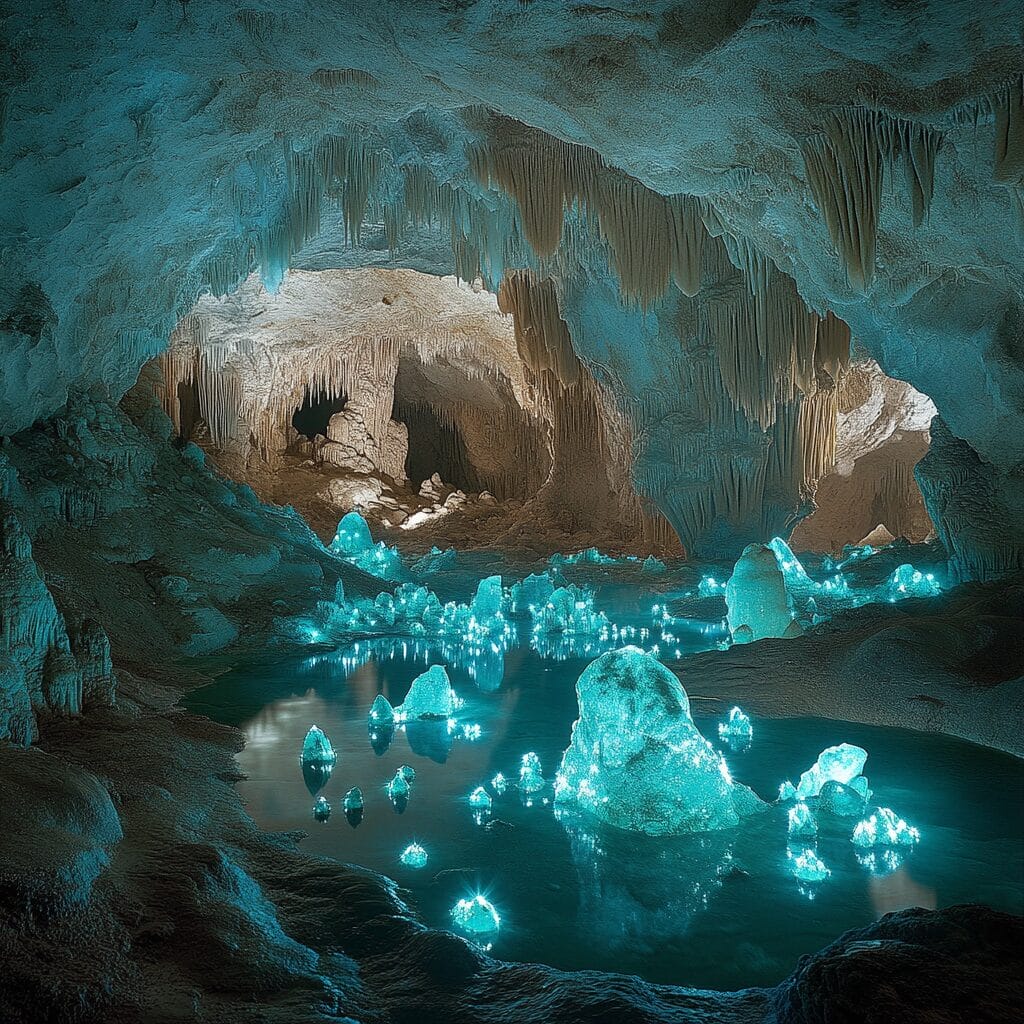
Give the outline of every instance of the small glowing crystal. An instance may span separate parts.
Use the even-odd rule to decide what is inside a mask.
[[[428,855],[425,849],[420,844],[413,842],[401,853],[400,858],[401,863],[406,866],[411,868],[418,869],[423,868],[426,864],[428,859]]]
[[[336,760],[336,754],[328,737],[315,723],[310,728],[304,739],[301,760],[310,764],[334,764]]]
[[[478,787],[469,795],[469,802],[471,807],[475,810],[490,810],[492,805],[492,799],[483,787]]]
[[[879,808],[877,812],[855,826],[851,840],[856,847],[867,848],[878,846],[889,847],[915,845],[920,839],[920,831],[899,817],[889,808]]]
[[[507,790],[507,780],[501,772],[499,772],[491,779],[491,785],[497,795],[501,795]]]
[[[801,802],[794,805],[788,812],[788,831],[790,836],[813,838],[817,835],[818,825],[806,803]]]
[[[749,717],[738,707],[733,707],[729,713],[728,720],[718,726],[719,736],[723,738],[748,738],[752,736],[752,726]]]
[[[500,926],[500,917],[492,904],[480,893],[469,899],[460,899],[452,909],[450,913],[454,923],[458,928],[474,935],[483,935],[497,931]]]

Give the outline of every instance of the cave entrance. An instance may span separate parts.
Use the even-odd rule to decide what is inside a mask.
[[[347,402],[347,395],[334,395],[322,388],[312,392],[308,385],[304,391],[303,401],[292,417],[292,425],[297,432],[311,441],[318,435],[327,436],[329,422],[332,416],[343,410]]]

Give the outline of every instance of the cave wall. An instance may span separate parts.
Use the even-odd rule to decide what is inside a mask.
[[[699,196],[705,220],[724,234],[739,265],[772,266],[791,277],[810,308],[835,312],[886,371],[933,397],[952,435],[976,453],[996,500],[1007,505],[1024,451],[1024,384],[1020,351],[1022,128],[1021,36],[1013,0],[984,6],[935,0],[922,6],[853,8],[793,0],[787,4],[742,3],[709,20],[688,3],[652,3],[641,12],[551,4],[410,5],[387,2],[313,11],[299,4],[239,9],[225,3],[90,11],[63,4],[26,3],[5,17],[0,166],[9,185],[0,199],[5,271],[0,278],[0,341],[6,369],[0,401],[0,431],[12,432],[61,407],[68,394],[103,380],[119,395],[205,288],[221,295],[256,267],[272,288],[288,265],[404,265],[490,275],[535,263],[544,209],[515,210],[468,169],[467,149],[494,141],[485,106],[589,150],[659,194]],[[624,224],[650,225],[630,185],[615,189]],[[555,180],[545,171],[534,190],[570,200],[579,191],[571,173]],[[440,246],[437,233],[404,230],[436,219],[440,204],[447,212]],[[1019,527],[1010,523],[1006,543],[1020,549]],[[591,165],[576,153],[566,166],[578,171]],[[637,282],[623,281],[625,295],[637,297]],[[615,343],[635,352],[635,335]],[[546,271],[567,280],[557,260]]]

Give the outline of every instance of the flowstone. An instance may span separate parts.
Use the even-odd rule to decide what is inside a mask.
[[[689,833],[729,828],[765,806],[748,787],[732,782],[726,762],[697,729],[691,717],[687,695],[675,675],[650,655],[635,647],[625,647],[599,656],[581,675],[576,685],[580,713],[555,781],[555,801],[558,809],[582,811],[618,828],[656,835]]]

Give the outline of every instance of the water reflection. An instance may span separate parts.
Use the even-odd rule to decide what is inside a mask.
[[[708,909],[732,868],[732,836],[722,832],[676,837],[636,836],[597,827],[576,815],[556,809],[555,814],[569,836],[571,856],[577,871],[579,894],[577,929],[611,951],[647,955],[686,934],[696,918]]]

